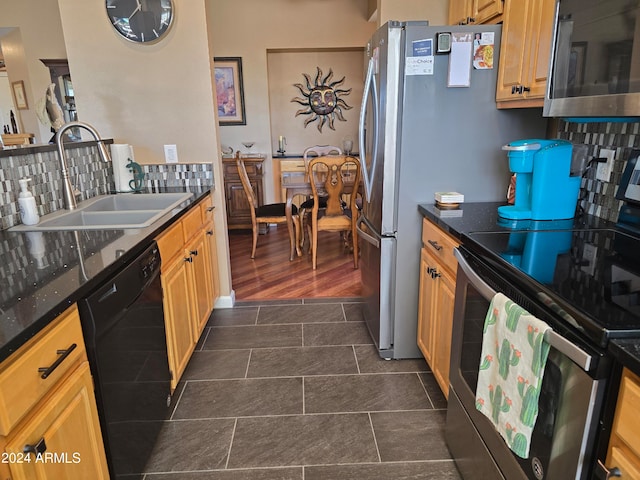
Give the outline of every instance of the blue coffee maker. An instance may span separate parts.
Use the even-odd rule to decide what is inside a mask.
[[[511,142],[502,149],[508,151],[509,167],[512,173],[516,174],[514,205],[498,206],[498,216],[512,220],[560,220],[574,217],[582,177],[579,172],[574,174],[571,170],[572,158],[572,144],[568,141],[555,139],[553,140],[530,139]]]

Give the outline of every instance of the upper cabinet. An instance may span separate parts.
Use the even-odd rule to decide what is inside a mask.
[[[556,0],[506,0],[503,15],[503,27],[496,97],[499,108],[543,107],[546,87],[552,39],[554,15]]]
[[[501,19],[505,0],[450,0],[449,9],[449,24],[454,25],[465,25],[489,23],[498,23]]]

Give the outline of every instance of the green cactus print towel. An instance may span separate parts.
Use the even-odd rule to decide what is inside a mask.
[[[500,293],[493,297],[485,319],[482,350],[476,394],[476,408],[490,419],[512,451],[522,458],[528,458],[530,438],[538,413],[539,391],[549,350],[549,346],[544,337],[545,332],[550,328],[546,323],[538,319]]]

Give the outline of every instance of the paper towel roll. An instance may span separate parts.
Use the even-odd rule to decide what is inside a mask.
[[[126,166],[129,160],[135,161],[132,145],[126,144],[111,144],[111,156],[113,165],[114,177],[116,191],[121,192],[131,192],[132,190],[129,183],[133,178],[133,173]]]

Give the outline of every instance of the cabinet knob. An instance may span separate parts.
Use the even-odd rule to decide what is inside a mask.
[[[214,235],[214,234],[213,230],[209,230],[205,233],[210,236]]]
[[[433,279],[441,277],[441,275],[436,269],[433,269],[433,271],[431,273],[432,280]]]
[[[532,91],[531,90],[530,87],[526,87],[522,86],[521,89],[521,93],[528,92]]]
[[[212,206],[208,208],[207,211],[208,212],[212,212],[215,208],[215,206]]]
[[[41,454],[45,452],[47,448],[44,437],[37,442],[37,443],[32,445],[28,444],[24,446],[23,451],[23,453],[28,453]]]
[[[189,257],[185,257],[184,260],[186,262],[193,263],[193,259],[190,255]]]
[[[193,250],[189,252],[191,256],[198,256],[198,250],[196,249],[197,250]]]
[[[475,18],[473,17],[467,17],[467,24],[470,24],[475,22]]]
[[[518,93],[518,89],[519,87],[515,85],[513,85],[511,90],[511,94],[513,95],[517,93]]]

